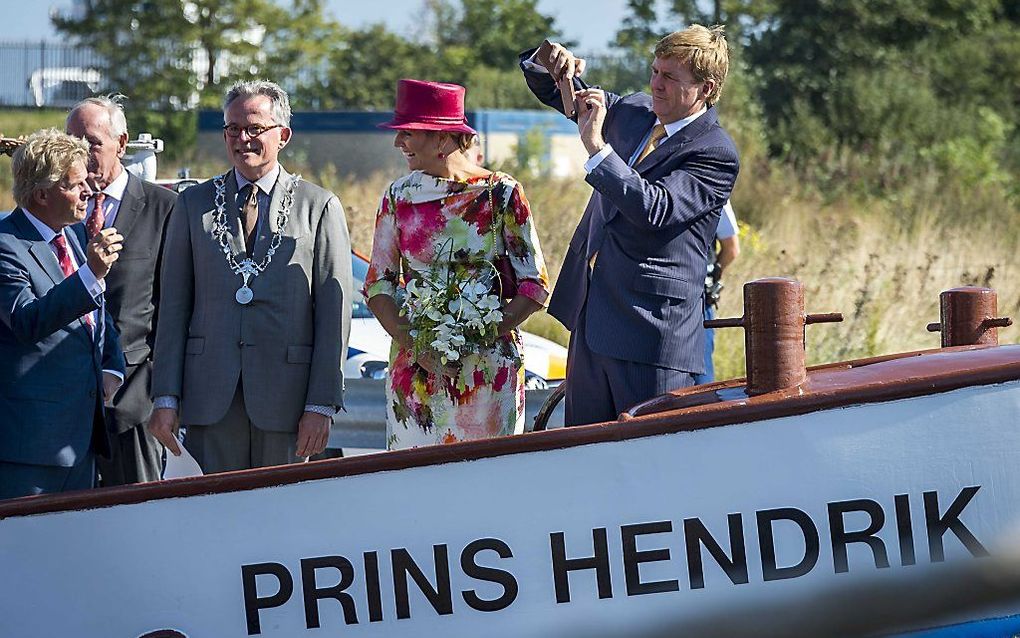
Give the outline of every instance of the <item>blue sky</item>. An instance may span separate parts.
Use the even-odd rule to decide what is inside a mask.
[[[626,13],[626,2],[622,0],[538,0],[539,10],[556,18],[556,23],[567,38],[579,43],[578,52],[598,52],[606,49]],[[412,31],[415,19],[422,13],[423,0],[388,0],[377,2],[358,0],[326,0],[330,10],[341,22],[357,28],[372,23],[383,22],[392,30],[405,35]],[[0,6],[17,7],[16,11],[6,10],[4,40],[43,39],[56,39],[56,34],[47,18],[51,9],[66,10],[72,6],[72,0],[0,0]],[[521,43],[523,47],[532,43]]]

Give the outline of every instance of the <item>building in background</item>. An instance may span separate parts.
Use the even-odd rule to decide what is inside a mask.
[[[394,133],[376,128],[379,123],[389,120],[392,113],[379,111],[353,111],[321,112],[303,111],[293,113],[291,125],[296,134],[288,146],[288,155],[298,163],[315,169],[332,163],[341,174],[364,176],[379,172],[398,174],[406,171],[406,163],[401,154],[393,148]],[[556,113],[537,111],[478,110],[466,112],[469,125],[478,131],[486,163],[492,166],[511,159],[540,173],[563,177],[581,174],[588,155],[580,141],[575,124]],[[198,156],[222,151],[223,113],[209,110],[199,113],[197,146]]]

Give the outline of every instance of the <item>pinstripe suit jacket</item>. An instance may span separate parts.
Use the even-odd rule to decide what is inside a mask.
[[[714,107],[665,141],[633,168],[626,163],[656,121],[649,94],[639,93],[621,97],[607,92],[608,111],[602,134],[614,150],[585,179],[595,190],[572,238],[550,302],[549,312],[571,331],[583,320],[589,349],[605,356],[696,373],[704,372],[703,292],[709,251],[722,208],[729,197],[740,167],[734,142],[721,127]],[[530,89],[544,103],[562,111],[561,98],[550,76],[529,60],[533,50],[521,54],[521,65]],[[589,277],[589,259],[597,252],[599,257]]]

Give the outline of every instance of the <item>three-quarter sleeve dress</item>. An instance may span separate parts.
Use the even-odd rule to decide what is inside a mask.
[[[402,304],[404,284],[422,270],[475,263],[481,272],[499,256],[506,254],[517,278],[518,293],[544,306],[549,295],[548,276],[528,202],[519,183],[504,172],[457,182],[415,171],[388,186],[377,215],[372,254],[364,288],[366,299],[385,293]],[[524,424],[524,372],[520,333],[516,330],[496,341],[495,346],[464,357],[456,378],[431,374],[415,362],[414,353],[392,343],[386,387],[388,449],[397,449],[522,433]]]

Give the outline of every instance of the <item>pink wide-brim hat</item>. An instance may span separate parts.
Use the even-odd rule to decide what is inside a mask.
[[[476,134],[475,130],[467,125],[464,108],[465,88],[456,84],[433,82],[408,79],[400,79],[397,85],[396,107],[393,117],[390,121],[376,125],[380,128],[403,130],[428,130],[470,134]]]

